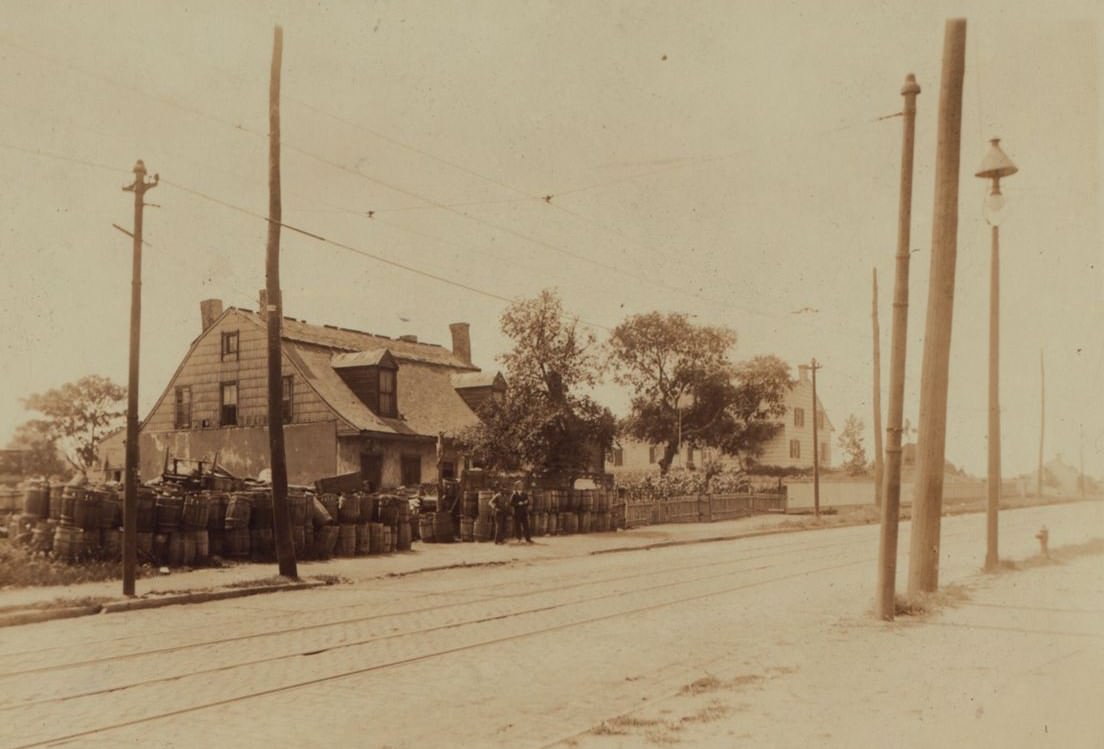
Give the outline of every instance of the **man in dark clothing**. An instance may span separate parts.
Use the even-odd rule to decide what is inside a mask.
[[[504,544],[506,540],[505,537],[505,527],[508,514],[508,507],[506,499],[500,492],[496,491],[488,504],[493,514],[494,522],[494,538],[495,544]]]
[[[521,541],[524,533],[524,538],[527,543],[533,543],[530,533],[529,522],[529,497],[523,490],[523,484],[518,481],[510,498],[510,505],[513,510],[516,540]]]

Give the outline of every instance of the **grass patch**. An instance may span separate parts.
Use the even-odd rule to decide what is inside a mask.
[[[949,585],[933,593],[922,593],[913,597],[899,596],[895,597],[895,611],[897,616],[905,616],[922,617],[930,615],[941,609],[961,605],[969,600],[969,591],[964,585]]]
[[[733,710],[719,701],[713,701],[707,706],[703,708],[691,715],[681,718],[680,722],[684,724],[693,723],[706,723],[719,720],[728,715]]]
[[[696,695],[705,692],[717,690],[722,686],[722,682],[714,676],[707,676],[698,679],[691,683],[684,686],[680,689],[679,694],[684,695]]]
[[[4,538],[0,542],[0,589],[46,586],[64,586],[91,582],[122,581],[122,566],[120,561],[90,560],[72,563],[57,560],[43,552],[34,551],[15,544]],[[135,574],[139,577],[148,577],[157,574],[155,569],[148,566],[140,566]]]

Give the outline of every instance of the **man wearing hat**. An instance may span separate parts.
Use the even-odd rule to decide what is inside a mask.
[[[509,501],[510,506],[513,510],[514,516],[514,527],[517,540],[521,542],[524,532],[524,540],[528,543],[533,543],[530,533],[529,520],[529,497],[525,491],[523,482],[517,481]]]

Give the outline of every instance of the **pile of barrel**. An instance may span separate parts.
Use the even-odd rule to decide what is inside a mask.
[[[274,512],[271,488],[260,485],[234,492],[188,491],[172,484],[139,487],[136,510],[137,547],[139,562],[173,566],[204,565],[212,556],[267,562],[275,557]],[[12,505],[8,523],[9,538],[68,562],[89,559],[113,560],[121,558],[123,489],[112,486],[75,486],[33,481],[26,483],[20,503],[18,491],[0,493],[0,503]],[[288,497],[288,513],[296,559],[325,559],[334,556],[348,557],[411,549],[412,523],[408,500],[399,496],[355,493],[315,495],[302,489],[291,488]]]
[[[538,536],[598,532],[604,532],[616,529],[612,511],[614,492],[601,489],[578,490],[538,489],[530,491],[529,518],[531,535]],[[494,538],[494,519],[489,502],[496,491],[489,489],[476,490],[470,489],[464,492],[461,508],[460,537],[462,541],[486,542]],[[508,513],[504,530],[505,538],[510,539],[514,534],[512,513]],[[508,500],[512,490],[504,489],[500,492]]]

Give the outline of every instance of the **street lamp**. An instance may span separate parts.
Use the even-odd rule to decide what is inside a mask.
[[[1000,179],[1017,173],[1018,169],[1000,147],[1000,138],[991,138],[990,147],[975,175],[979,178],[991,180],[991,185],[983,206],[983,214],[991,229],[990,319],[989,334],[989,374],[987,512],[987,548],[985,566],[986,571],[994,571],[998,564],[997,538],[998,534],[998,514],[1001,483],[999,386],[999,225],[1004,218],[1007,201],[1000,188]]]

